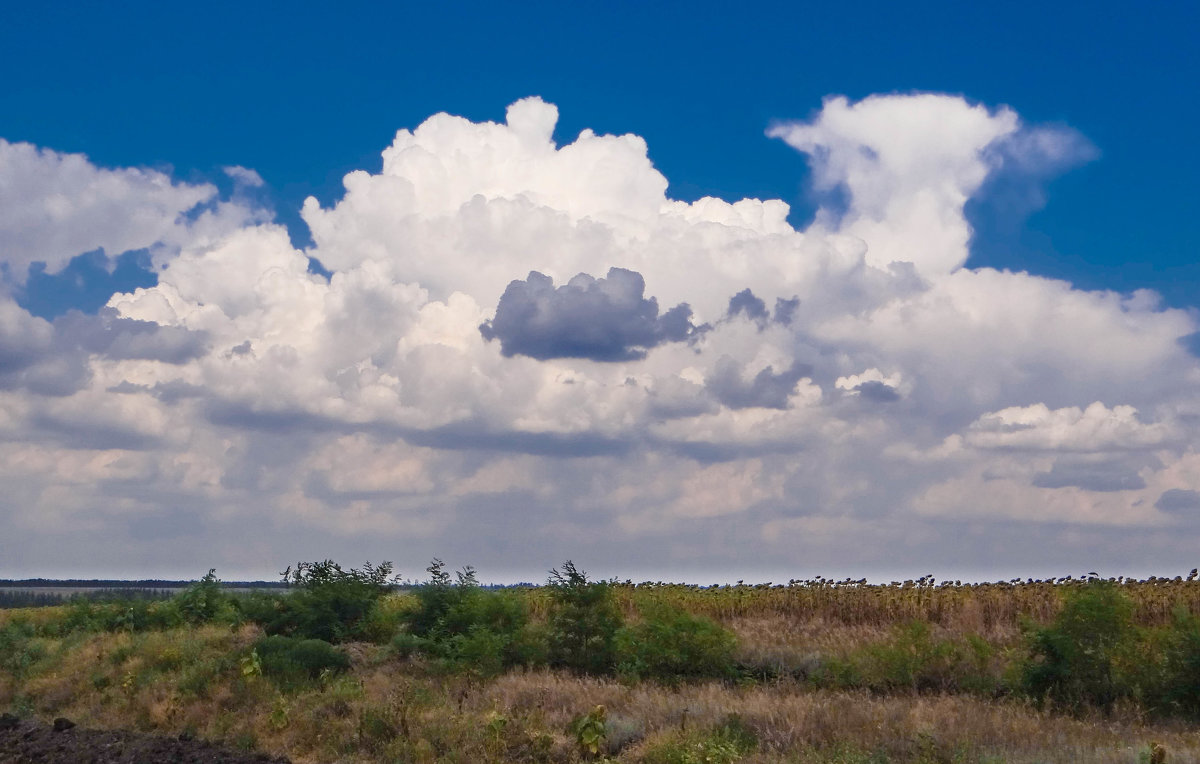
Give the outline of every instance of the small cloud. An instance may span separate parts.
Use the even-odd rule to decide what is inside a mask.
[[[243,187],[258,188],[265,185],[265,181],[257,171],[237,165],[221,167],[226,175],[233,180],[235,184]]]
[[[845,391],[848,396],[858,396],[863,399],[881,403],[894,402],[903,397],[901,391],[903,380],[902,376],[897,373],[885,376],[879,369],[869,368],[861,373],[838,378],[835,382],[835,388]]]
[[[854,388],[855,391],[859,393],[862,398],[877,402],[892,402],[900,399],[900,395],[895,388],[881,381],[866,381]]]
[[[776,373],[772,366],[765,367],[749,380],[744,379],[743,369],[735,360],[725,355],[717,363],[712,374],[705,381],[706,388],[724,405],[733,409],[751,408],[758,407],[763,408],[784,409],[788,408],[788,400],[801,379],[811,374],[812,370],[809,365],[795,362],[787,369]]]
[[[754,295],[748,287],[730,298],[727,314],[728,317],[732,318],[742,313],[748,318],[755,321],[766,321],[768,314],[764,301]]]
[[[1133,469],[1126,465],[1110,461],[1081,463],[1058,459],[1049,471],[1035,475],[1032,482],[1034,486],[1044,488],[1055,488],[1076,487],[1091,491],[1110,492],[1129,490],[1138,490],[1146,487],[1145,480]]]
[[[1154,506],[1158,509],[1172,514],[1193,515],[1200,513],[1200,492],[1186,489],[1169,489],[1162,494]]]
[[[697,330],[691,321],[691,308],[681,303],[660,316],[657,300],[644,297],[644,279],[638,272],[612,267],[605,278],[596,279],[586,274],[578,274],[566,284],[556,288],[550,277],[533,270],[524,281],[511,281],[500,300],[494,318],[478,327],[485,340],[499,339],[503,356],[524,355],[541,360],[556,358],[584,358],[607,362],[637,360],[645,357],[648,350],[662,343],[685,340]]]

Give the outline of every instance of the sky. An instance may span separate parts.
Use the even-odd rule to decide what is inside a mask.
[[[181,577],[270,578],[296,560],[387,561],[415,579],[434,556],[497,581],[536,580],[567,558],[601,577],[717,581],[834,577],[1002,579],[1077,574],[1186,575],[1200,539],[1200,334],[1197,109],[1196,7],[1164,3],[1152,14],[1127,3],[977,4],[622,3],[429,5],[216,3],[202,5],[45,3],[7,9],[0,39],[0,395],[0,577]]]

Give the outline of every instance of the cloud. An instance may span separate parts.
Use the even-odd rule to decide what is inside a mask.
[[[1049,471],[1033,476],[1032,485],[1044,488],[1057,488],[1076,487],[1088,490],[1105,492],[1112,491],[1139,490],[1146,487],[1146,482],[1138,473],[1119,461],[1082,462],[1061,458],[1056,460],[1053,466]]]
[[[843,97],[828,98],[816,118],[808,122],[780,122],[767,132],[810,156],[816,188],[823,190],[843,189],[849,202],[840,220],[833,220],[828,211],[818,216],[818,224],[860,237],[867,243],[867,261],[881,267],[895,261],[912,262],[921,273],[929,275],[951,271],[964,263],[970,236],[969,227],[957,212],[988,177],[991,167],[987,148],[1019,131],[1018,115],[1008,109],[991,110],[948,95],[922,94],[910,96],[873,96],[853,104]]]
[[[596,279],[581,273],[556,289],[551,278],[535,271],[524,280],[511,282],[500,299],[495,317],[480,326],[480,333],[489,341],[499,339],[504,356],[523,355],[542,360],[554,358],[584,358],[605,362],[637,360],[645,357],[648,350],[662,343],[684,341],[697,330],[691,322],[691,309],[683,303],[659,315],[657,300],[643,297],[645,286],[642,275],[626,269],[612,267],[605,278]]]
[[[1200,511],[1200,491],[1185,489],[1170,489],[1162,493],[1155,504],[1156,508],[1168,513],[1195,517]]]
[[[237,184],[249,188],[259,188],[265,186],[265,181],[257,171],[237,165],[222,167],[223,172]]]
[[[176,182],[162,172],[137,168],[105,169],[93,165],[84,155],[61,153],[24,143],[11,143],[0,139],[0,255],[10,277],[21,284],[31,264],[42,261],[48,273],[56,273],[77,255],[101,248],[111,257],[178,239],[186,225],[185,215],[199,205],[212,201],[217,191],[210,184],[192,185]]]
[[[812,373],[808,365],[797,362],[777,373],[772,366],[766,366],[750,376],[732,357],[725,356],[718,360],[712,374],[706,379],[705,386],[719,402],[732,409],[759,407],[763,408],[784,409],[789,406],[789,398],[802,378]]]
[[[641,137],[584,132],[560,146],[553,138],[558,109],[534,97],[512,104],[503,123],[476,123],[441,113],[396,134],[378,171],[349,173],[341,200],[304,202],[313,245],[298,251],[284,228],[247,202],[152,171],[97,168],[81,156],[3,143],[1,174],[23,211],[0,217],[12,275],[41,259],[52,272],[83,251],[149,250],[158,282],[113,295],[98,314],[38,318],[7,297],[0,301],[0,536],[30,539],[9,563],[22,570],[64,564],[93,548],[138,550],[138,533],[161,539],[141,560],[202,571],[215,564],[247,571],[306,554],[352,559],[460,557],[498,576],[528,577],[569,557],[600,571],[670,575],[672,571],[872,573],[861,566],[957,570],[1038,564],[1055,572],[1126,560],[1132,542],[1165,564],[1190,564],[1196,530],[1174,516],[1178,492],[1200,491],[1200,362],[1180,340],[1200,330],[1195,314],[1163,307],[1152,293],[1088,292],[1036,275],[970,267],[968,205],[1001,173],[1031,184],[1087,157],[1084,143],[1066,128],[1023,124],[1013,110],[925,93],[828,100],[808,121],[779,123],[771,133],[809,154],[818,188],[839,193],[803,231],[792,228],[781,200],[673,200]],[[171,508],[180,507],[192,540],[172,535]],[[236,187],[259,187],[253,170],[230,167]],[[49,226],[42,209],[69,210]],[[312,258],[329,268],[328,277],[309,272]]]
[[[1043,404],[1010,408],[986,414],[970,425],[966,442],[980,448],[1000,448],[1096,452],[1114,450],[1139,449],[1161,445],[1173,436],[1171,428],[1166,422],[1144,423],[1137,418],[1137,410],[1130,406],[1106,407],[1103,403],[1095,402],[1085,408],[1073,407],[1051,410]]]

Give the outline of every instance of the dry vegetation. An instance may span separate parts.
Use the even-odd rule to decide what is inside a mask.
[[[0,611],[0,630],[22,625],[28,638],[10,644],[0,676],[0,709],[46,718],[66,716],[85,726],[192,735],[289,756],[296,762],[362,761],[445,762],[562,762],[606,759],[625,762],[841,762],[847,764],[897,762],[1149,762],[1152,741],[1166,749],[1168,762],[1200,761],[1200,734],[1191,720],[1149,715],[1139,704],[1123,700],[1106,709],[1056,710],[1005,690],[1005,674],[1028,656],[1028,629],[1054,620],[1074,582],[1042,582],[963,586],[917,583],[884,586],[816,581],[777,587],[702,588],[664,585],[616,585],[612,590],[620,610],[634,621],[653,606],[665,604],[710,617],[736,633],[740,674],[723,680],[669,681],[577,675],[564,670],[516,667],[488,679],[418,653],[404,657],[389,645],[350,641],[340,647],[351,658],[351,670],[285,686],[265,675],[251,657],[263,628],[244,619],[167,628],[57,629],[69,608]],[[973,668],[991,685],[980,689],[955,677],[948,685],[870,683],[896,669],[890,662],[941,645],[983,645]],[[1175,579],[1117,583],[1140,629],[1164,628],[1179,606],[1200,613],[1200,583]],[[398,624],[418,606],[413,594],[383,598],[375,621]],[[541,587],[521,593],[534,626],[543,629],[552,611],[551,593]],[[821,673],[831,665],[855,668],[858,683]],[[589,717],[603,729],[592,750],[582,744]]]

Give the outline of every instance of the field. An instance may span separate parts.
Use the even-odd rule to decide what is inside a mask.
[[[83,726],[192,736],[308,762],[738,762],[1200,762],[1200,628],[1190,614],[1200,612],[1200,581],[1189,579],[1031,581],[968,585],[921,580],[882,585],[818,579],[779,586],[694,587],[656,583],[592,582],[569,566],[546,586],[492,592],[477,586],[469,569],[454,579],[434,564],[427,585],[396,593],[384,567],[345,571],[330,563],[315,563],[296,572],[291,593],[230,596],[211,575],[171,601],[88,604],[0,611],[0,710],[45,720],[64,715]]]

